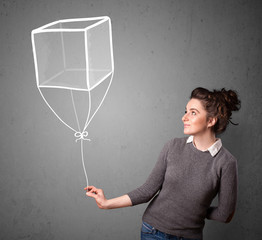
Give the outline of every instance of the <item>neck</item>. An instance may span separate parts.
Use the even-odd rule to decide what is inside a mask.
[[[215,143],[216,139],[216,137],[214,133],[213,132],[209,132],[207,133],[206,133],[202,135],[198,135],[194,136],[194,143],[197,149],[202,150],[200,151],[205,151]]]

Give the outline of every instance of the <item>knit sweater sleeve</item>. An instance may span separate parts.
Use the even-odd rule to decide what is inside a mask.
[[[166,170],[167,162],[166,160],[168,152],[169,144],[168,142],[163,148],[155,165],[151,173],[144,184],[136,189],[126,194],[130,197],[133,206],[140,204],[145,203],[152,199],[157,192],[161,189],[162,184],[164,180]]]
[[[220,186],[218,194],[218,206],[211,206],[208,210],[207,215],[207,219],[214,220],[227,223],[231,221],[232,217],[233,217],[236,206],[237,198],[237,184],[238,180],[237,163],[236,159],[232,157],[229,162],[229,164],[223,169],[222,167],[222,170],[220,182]]]

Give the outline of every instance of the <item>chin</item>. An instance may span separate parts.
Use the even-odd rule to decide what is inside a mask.
[[[188,131],[184,130],[184,134],[187,135],[192,135],[192,133]]]

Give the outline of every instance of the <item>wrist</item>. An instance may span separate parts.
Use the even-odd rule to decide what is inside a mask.
[[[103,209],[110,209],[110,200],[105,199],[105,200],[102,206]]]

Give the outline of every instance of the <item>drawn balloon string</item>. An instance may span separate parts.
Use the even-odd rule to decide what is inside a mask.
[[[74,132],[75,141],[81,143],[81,158],[87,186],[89,185],[84,158],[83,141],[91,141],[87,129],[90,123],[102,105],[107,95],[111,85],[114,73],[113,47],[112,40],[112,30],[110,17],[106,17],[66,19],[53,22],[33,30],[31,34],[34,61],[37,86],[41,96],[47,105],[58,119],[66,126]],[[43,92],[42,89],[63,89],[70,92],[72,104],[77,125],[77,129],[68,123],[56,112]],[[73,91],[80,91],[88,93],[88,113],[83,127],[81,128]],[[92,90],[96,88],[103,82],[109,79],[109,82],[101,99],[98,105],[91,115],[92,103]]]

